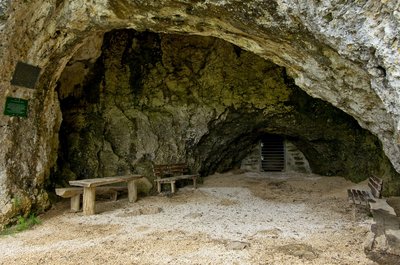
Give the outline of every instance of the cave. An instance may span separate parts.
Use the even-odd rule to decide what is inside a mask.
[[[289,264],[295,258],[313,257],[332,248],[336,251],[331,260],[320,264],[340,262],[352,264],[359,262],[362,239],[370,240],[364,251],[378,260],[385,253],[395,255],[392,263],[398,260],[400,243],[392,233],[398,233],[398,220],[384,218],[379,222],[394,226],[387,229],[373,223],[369,236],[364,232],[365,222],[351,219],[345,192],[350,187],[361,185],[374,174],[384,181],[383,197],[400,196],[400,81],[399,2],[395,1],[295,1],[291,0],[249,1],[123,0],[72,1],[52,0],[20,1],[0,0],[0,104],[5,107],[9,98],[24,100],[27,112],[26,116],[0,115],[0,233],[7,225],[58,206],[54,188],[67,186],[69,181],[137,173],[144,175],[152,182],[152,168],[154,164],[186,162],[192,171],[200,173],[205,185],[220,175],[228,182],[232,180],[231,172],[244,172],[250,176],[263,176],[260,183],[249,180],[235,182],[228,190],[216,189],[210,193],[225,196],[212,201],[202,213],[225,208],[243,215],[230,217],[229,222],[214,222],[217,216],[194,213],[180,215],[175,226],[187,221],[215,229],[235,225],[236,221],[257,221],[263,225],[263,237],[271,241],[259,245],[260,259],[249,264],[267,262],[271,251],[288,252]],[[281,223],[274,215],[282,204],[296,204],[298,211],[289,207],[286,215],[289,231],[312,223],[320,227],[323,244],[314,249],[297,241],[279,241]],[[133,247],[131,238],[119,244],[115,256],[114,239],[103,233],[107,249],[89,249],[92,258],[109,251],[111,260],[120,254],[134,254],[128,258],[137,258],[142,252],[121,251]],[[125,215],[144,213],[137,209],[106,220],[122,223],[124,217],[129,219],[120,234],[143,235],[146,225],[135,231],[135,219]],[[29,86],[18,85],[13,78],[18,65],[29,65],[38,74]],[[233,189],[245,189],[245,197],[250,194],[261,197],[264,208],[253,209],[251,200],[236,212],[230,209],[240,205]],[[37,238],[18,242],[19,246],[25,245],[30,254],[44,238],[53,239],[61,224],[52,232],[46,231]],[[293,173],[299,176],[318,176],[303,185],[290,185],[278,178]],[[157,236],[151,244],[165,249],[173,242],[187,243],[180,232],[168,242]],[[93,231],[82,226],[81,218],[77,216],[73,231],[65,237],[71,239],[83,232],[89,235]],[[222,254],[231,256],[228,241],[216,240]],[[162,213],[155,208],[158,215],[149,216],[150,225],[162,223],[175,215],[156,220]],[[201,250],[211,239],[196,236],[193,246]],[[37,255],[37,264],[48,260],[47,251],[42,251],[43,256]],[[304,199],[316,199],[311,208],[303,208]],[[322,215],[333,217],[330,225],[319,221]],[[277,230],[271,230],[267,223],[274,219],[279,226]],[[336,242],[336,231],[344,232],[347,236]],[[299,192],[297,197],[288,197],[294,186]],[[156,196],[142,196],[143,200],[163,200]],[[313,193],[317,181],[323,196]],[[313,220],[303,219],[305,211],[313,214]],[[111,225],[104,230],[96,223],[94,227],[106,231],[116,231]],[[0,248],[14,251],[12,245],[3,244]],[[82,262],[81,256],[75,256],[73,264]],[[346,218],[348,226],[336,226]],[[97,222],[98,215],[85,220]],[[179,200],[179,195],[162,199]],[[347,253],[356,259],[346,261]],[[168,227],[165,236],[173,236]],[[49,245],[60,246],[52,239]],[[154,189],[142,193],[151,195]],[[300,257],[292,256],[300,250]]]
[[[163,34],[125,29],[108,31],[80,48],[67,64],[56,87],[63,118],[59,134],[59,146],[56,166],[52,170],[47,189],[52,190],[57,186],[65,186],[69,180],[112,176],[133,173],[145,174],[151,181],[152,164],[187,163],[193,172],[198,172],[203,176],[238,168],[265,171],[294,171],[332,176],[339,175],[358,182],[370,175],[396,174],[384,153],[379,139],[360,126],[355,119],[327,102],[311,97],[299,88],[284,68],[230,43],[213,37],[189,36],[174,34]],[[260,154],[271,138],[280,141],[282,158],[270,157]],[[278,166],[270,165],[274,159],[283,159]]]
[[[203,176],[232,169],[262,170],[261,143],[266,134],[282,137],[286,154],[284,170],[311,172],[326,176],[339,175],[356,182],[375,174],[385,179],[384,195],[400,195],[400,136],[399,77],[398,4],[393,1],[197,1],[166,0],[160,1],[40,1],[14,1],[0,0],[0,87],[0,99],[4,103],[7,97],[21,98],[29,102],[29,112],[26,118],[0,115],[0,227],[32,212],[42,212],[51,207],[54,187],[64,185],[71,179],[108,176],[134,172],[148,174],[153,163],[185,162]],[[34,88],[15,86],[11,81],[18,61],[41,70]]]

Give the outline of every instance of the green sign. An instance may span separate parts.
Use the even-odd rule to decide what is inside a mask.
[[[7,97],[4,111],[4,115],[12,116],[27,117],[28,105],[28,100],[18,98],[8,97]]]

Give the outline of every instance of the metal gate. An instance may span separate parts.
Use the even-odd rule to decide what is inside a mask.
[[[267,135],[262,138],[261,143],[261,167],[263,171],[284,171],[285,167],[285,152],[283,139],[281,136],[273,135]]]

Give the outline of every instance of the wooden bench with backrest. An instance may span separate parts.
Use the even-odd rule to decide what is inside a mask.
[[[375,199],[379,199],[383,196],[381,196],[383,185],[383,180],[377,177],[373,176],[369,177],[368,185],[370,189],[370,193],[369,191],[353,189],[349,189],[347,190],[349,202],[353,203],[355,205],[364,205],[368,208],[370,208],[370,203],[376,202],[375,201]]]
[[[183,163],[179,163],[175,164],[153,165],[153,172],[156,177],[155,181],[157,185],[157,189],[158,193],[161,193],[161,184],[171,184],[171,193],[176,193],[176,181],[180,180],[189,179],[193,180],[193,186],[195,190],[197,187],[197,178],[200,176],[197,174],[189,174],[189,169],[187,165]]]

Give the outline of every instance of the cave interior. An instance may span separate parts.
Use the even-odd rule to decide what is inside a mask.
[[[112,176],[130,173],[139,173],[151,177],[151,165],[186,162],[193,172],[198,172],[204,177],[211,174],[236,169],[271,171],[264,163],[267,158],[263,154],[266,139],[279,138],[283,145],[285,163],[272,171],[296,171],[330,176],[339,175],[356,182],[361,181],[372,175],[396,174],[384,153],[380,141],[368,131],[361,128],[354,118],[327,102],[310,96],[297,86],[284,68],[223,40],[211,37],[140,32],[129,29],[117,29],[92,39],[73,56],[65,68],[59,80],[57,88],[63,119],[59,133],[59,147],[57,164],[52,170],[48,189],[66,185],[68,180]]]

